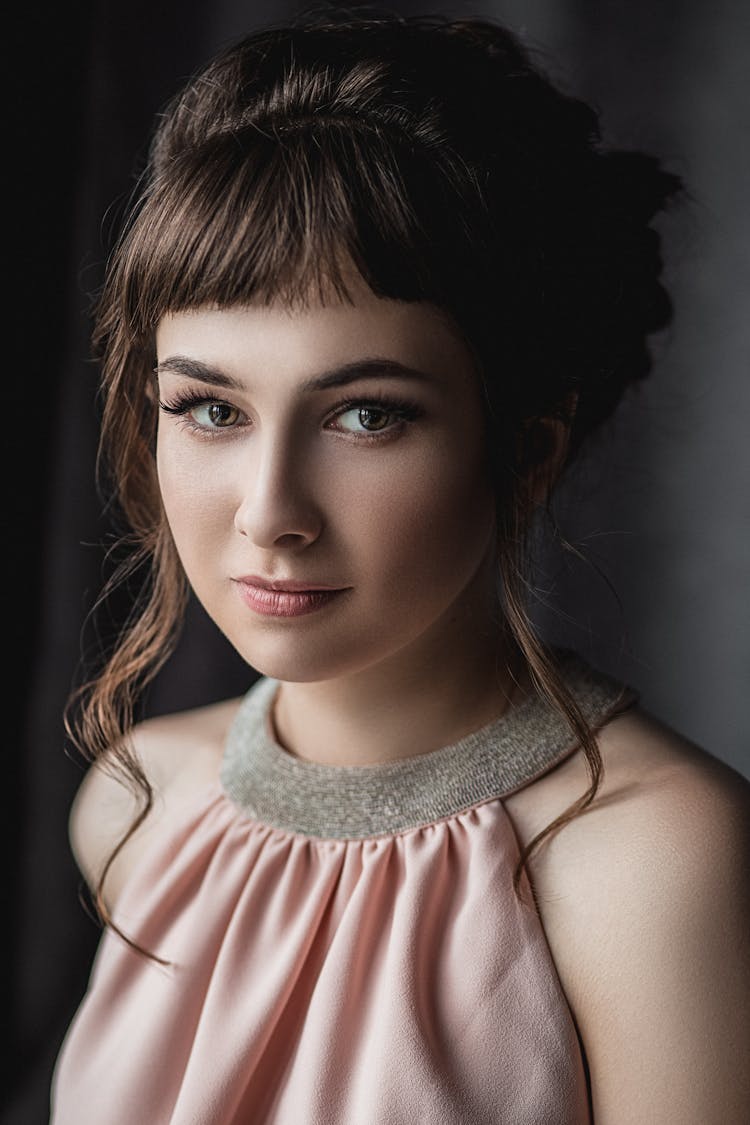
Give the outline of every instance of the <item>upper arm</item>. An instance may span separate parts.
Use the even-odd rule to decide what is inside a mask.
[[[68,835],[72,853],[83,876],[91,890],[95,890],[107,860],[143,806],[143,799],[139,800],[134,782],[132,787],[111,772],[111,761],[101,760],[90,765],[75,795],[68,818]],[[103,895],[106,905],[111,909],[130,868],[147,845],[150,832],[162,806],[165,780],[159,768],[158,739],[145,723],[133,730],[133,746],[154,792],[153,803],[148,815],[115,858],[105,880]]]
[[[131,734],[132,748],[153,790],[153,802],[148,814],[115,857],[105,879],[103,893],[105,904],[111,910],[132,869],[151,847],[157,834],[168,824],[170,815],[178,813],[182,804],[217,777],[229,727],[242,698],[236,698],[177,713],[150,718],[136,725]],[[73,801],[69,815],[68,832],[72,853],[87,883],[94,890],[109,857],[144,805],[139,789],[110,773],[111,763],[104,761],[90,766]]]
[[[746,1065],[750,1033],[750,784],[733,771],[715,769],[688,758],[675,769],[667,770],[591,818],[585,864],[574,865],[558,883],[556,901],[551,911],[555,958],[580,1031],[590,1070],[595,1125],[673,1125],[741,1125],[750,1116],[750,1068]]]

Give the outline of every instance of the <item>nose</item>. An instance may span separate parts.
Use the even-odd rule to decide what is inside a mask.
[[[245,458],[241,470],[240,499],[235,512],[234,525],[236,530],[260,548],[303,546],[315,540],[320,534],[323,523],[322,508],[313,500],[313,475],[303,441],[277,434],[266,437],[259,434],[253,442],[249,458]]]

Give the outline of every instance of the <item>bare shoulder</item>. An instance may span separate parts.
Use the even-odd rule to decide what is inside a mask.
[[[191,796],[217,779],[227,733],[241,701],[241,697],[167,715],[150,718],[136,725],[132,733],[132,747],[153,790],[153,803],[148,815],[123,847],[110,868],[104,887],[105,902],[111,909],[133,867],[174,815]],[[113,757],[106,756],[89,767],[76,793],[69,815],[69,836],[71,849],[81,872],[90,887],[95,887],[106,861],[142,806],[133,790],[113,767]]]
[[[735,770],[640,707],[633,707],[611,720],[596,733],[603,764],[603,776],[595,799],[586,811],[558,834],[546,846],[547,859],[537,865],[537,877],[543,878],[546,865],[571,847],[593,845],[599,832],[607,838],[618,822],[627,825],[633,817],[650,817],[655,810],[654,802],[665,815],[687,800],[713,807],[713,802],[725,802],[743,818],[750,809],[750,782]],[[583,752],[578,751],[537,781],[507,798],[505,803],[522,841],[527,842],[587,789],[590,780]],[[679,829],[680,817],[674,817],[674,828]],[[667,826],[660,816],[659,824]]]
[[[597,734],[605,772],[598,794],[587,810],[554,834],[530,862],[530,872],[548,943],[580,1032],[591,1075],[595,1118],[599,1125],[621,1125],[655,1119],[665,1123],[745,1122],[750,1096],[750,1079],[743,1053],[750,1036],[750,782],[739,773],[646,712],[635,707],[612,720]],[[521,841],[526,842],[571,804],[588,787],[588,772],[579,751],[542,778],[505,802]]]

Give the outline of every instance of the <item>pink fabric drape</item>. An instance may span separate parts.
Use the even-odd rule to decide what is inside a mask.
[[[166,968],[142,958],[109,930],[102,936],[87,991],[58,1057],[52,1087],[52,1125],[414,1125],[419,1122],[435,1125],[584,1125],[590,1121],[583,1063],[576,1031],[525,876],[523,902],[517,901],[511,882],[519,845],[501,798],[490,799],[456,815],[405,832],[356,840],[311,837],[271,827],[246,816],[216,781],[161,828],[159,841],[134,871],[118,902],[114,917],[126,933],[175,965]]]

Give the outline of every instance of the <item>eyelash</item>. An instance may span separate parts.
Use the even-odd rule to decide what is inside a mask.
[[[199,424],[188,415],[190,411],[200,406],[213,405],[221,405],[232,406],[232,404],[203,393],[187,391],[177,395],[169,401],[159,401],[159,407],[163,412],[176,416],[187,429],[208,440],[218,438],[223,430],[232,432],[237,429],[236,425],[224,427],[209,427]],[[380,411],[394,416],[400,422],[410,423],[423,414],[421,407],[413,401],[386,396],[375,392],[366,397],[349,399],[339,404],[334,415],[342,414],[356,408],[363,409],[374,406]],[[390,426],[386,429],[370,433],[348,434],[356,440],[373,442],[390,438],[398,427]]]

